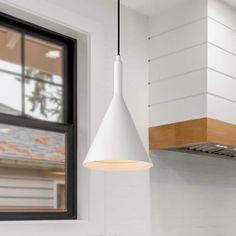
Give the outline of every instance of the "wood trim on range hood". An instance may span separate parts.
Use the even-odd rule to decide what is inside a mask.
[[[164,125],[149,128],[149,149],[173,149],[187,147],[200,144],[216,144],[229,146],[236,147],[236,125],[232,124],[209,118],[200,118],[202,119],[197,119],[180,122]]]

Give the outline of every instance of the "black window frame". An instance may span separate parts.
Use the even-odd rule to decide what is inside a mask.
[[[18,32],[22,35],[26,34],[30,36],[62,46],[64,50],[63,67],[63,78],[64,80],[63,85],[64,89],[63,98],[64,99],[63,106],[64,119],[62,123],[48,121],[36,119],[26,116],[15,116],[13,115],[0,113],[0,123],[23,127],[39,129],[50,131],[58,132],[66,134],[66,191],[67,207],[66,211],[59,211],[55,210],[34,212],[32,211],[12,211],[6,212],[0,211],[0,221],[29,220],[66,220],[77,219],[77,40],[45,28],[7,14],[0,12],[0,26],[9,28]]]

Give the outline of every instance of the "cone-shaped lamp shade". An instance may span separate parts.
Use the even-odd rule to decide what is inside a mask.
[[[118,55],[115,62],[114,75],[114,95],[107,112],[97,133],[83,164],[83,166],[91,169],[104,170],[111,170],[113,171],[146,169],[152,167],[151,161],[146,151],[142,142],[122,96],[122,64],[119,56]]]

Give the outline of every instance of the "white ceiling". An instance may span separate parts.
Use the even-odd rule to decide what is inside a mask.
[[[143,14],[149,16],[154,15],[159,12],[172,7],[176,5],[180,4],[186,1],[191,1],[189,0],[121,0],[122,4]],[[234,1],[236,0],[231,0]]]
[[[175,6],[184,2],[190,1],[192,0],[121,0],[122,4],[140,13],[145,15],[150,16],[157,14],[157,13],[167,9]],[[236,8],[236,0],[222,0],[231,6],[235,8]]]

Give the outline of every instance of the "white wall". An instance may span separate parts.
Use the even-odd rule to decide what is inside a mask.
[[[86,143],[83,138],[88,139],[87,135],[93,138],[111,98],[113,87],[113,62],[115,57],[116,43],[116,6],[115,1],[105,0],[43,0],[37,1],[15,0],[1,0],[2,9],[6,9],[14,15],[25,18],[31,21],[66,32],[72,31],[80,38],[79,45],[84,44],[87,36],[90,45],[88,62],[90,66],[90,84],[80,79],[79,83],[84,89],[78,88],[81,94],[86,94],[86,85],[90,88],[91,95],[88,101],[90,105],[90,120],[83,116],[80,120],[80,134],[82,138],[81,142]],[[79,195],[81,207],[79,213],[82,221],[56,222],[14,222],[10,223],[4,222],[0,225],[1,233],[8,236],[19,235],[29,236],[46,235],[90,235],[111,235],[115,234],[124,236],[128,235],[145,236],[150,234],[149,182],[149,175],[148,171],[120,174],[122,173],[104,173],[91,172],[88,183],[88,171],[80,170],[79,175],[79,188],[86,191]],[[124,91],[126,100],[141,136],[147,147],[148,109],[148,77],[147,54],[147,18],[122,6],[121,52],[123,56],[124,68]],[[80,161],[84,156],[86,147],[82,146],[83,152],[81,152]],[[87,109],[83,103],[79,103],[82,108],[86,113]],[[86,128],[86,123],[91,120],[91,126]],[[76,32],[84,33],[84,36]],[[80,50],[79,53],[87,53]],[[22,14],[22,10],[27,12]]]
[[[232,160],[219,159],[205,156],[201,156],[167,151],[152,152],[152,159],[156,168],[151,170],[152,222],[153,227],[151,235],[172,236],[234,236],[236,231],[235,219],[236,219],[236,162]]]

